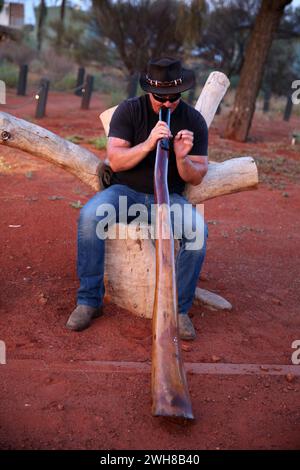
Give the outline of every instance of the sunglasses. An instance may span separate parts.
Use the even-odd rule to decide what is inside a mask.
[[[161,102],[159,103],[164,103],[168,101],[172,103],[180,99],[181,95],[181,93],[166,95],[159,95],[152,93],[152,95],[156,101]]]

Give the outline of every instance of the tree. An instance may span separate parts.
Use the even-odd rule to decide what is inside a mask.
[[[206,15],[204,23],[204,30],[202,40],[198,45],[200,57],[204,59],[212,68],[216,68],[224,73],[229,77],[235,74],[239,74],[243,63],[245,47],[253,26],[257,9],[257,0],[233,0],[229,1],[219,0],[215,0],[211,2],[212,10]]]
[[[291,39],[300,37],[300,7],[293,8],[292,4],[286,8],[278,29],[277,35],[276,35],[278,39]]]
[[[93,17],[91,12],[70,7],[68,7],[65,12],[64,26],[62,29],[61,17],[51,20],[48,25],[47,34],[47,39],[51,45],[59,55],[65,55],[73,59],[80,65],[85,65],[92,61],[96,59],[106,64],[109,60],[107,53],[107,49],[103,43],[103,37],[99,34],[95,32]]]
[[[41,0],[40,3],[38,10],[38,17],[37,36],[37,45],[38,51],[41,51],[43,38],[44,34],[44,30],[45,22],[47,14],[47,9],[46,2],[45,0]]]
[[[300,31],[299,27],[300,21],[300,8],[294,9],[291,7],[287,7],[283,16],[280,22],[279,27],[269,52],[265,68],[262,86],[262,90],[264,94],[264,112],[269,111],[269,102],[272,94],[274,93],[281,96],[285,95],[290,106],[290,96],[292,91],[291,84],[299,75],[299,64],[300,58],[297,49],[298,38],[300,37]]]
[[[284,39],[277,39],[274,40],[267,59],[262,85],[262,89],[265,97],[265,101],[268,101],[272,93],[288,96],[291,92],[291,82],[297,78],[295,69],[296,57],[296,51],[293,43]],[[265,102],[265,112],[268,108],[267,102]]]
[[[205,8],[205,0],[193,0],[189,3],[177,0],[96,0],[92,2],[96,25],[100,34],[106,37],[109,42],[116,50],[128,74],[130,94],[134,94],[139,72],[145,70],[148,60],[152,57],[158,57],[164,55],[170,55],[183,57],[185,52],[184,45],[190,45],[201,32],[201,13]]]
[[[247,46],[244,63],[242,68],[238,87],[233,108],[229,116],[227,126],[224,135],[225,138],[241,141],[245,141],[248,135],[255,109],[255,103],[261,84],[268,53],[270,49],[274,35],[277,29],[285,8],[293,0],[262,0],[261,4],[249,42]]]
[[[60,11],[60,15],[57,26],[56,45],[58,50],[60,49],[62,37],[64,32],[65,13],[66,9],[66,0],[62,0],[61,2]]]
[[[65,14],[66,0],[62,0],[61,2],[60,13],[60,18],[62,23],[64,23]]]

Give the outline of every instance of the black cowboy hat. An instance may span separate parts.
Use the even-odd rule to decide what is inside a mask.
[[[185,69],[182,66],[180,60],[168,58],[151,60],[148,65],[147,73],[142,73],[140,80],[140,85],[143,90],[150,93],[161,94],[174,94],[183,92],[191,88],[195,85],[195,75],[193,71]]]

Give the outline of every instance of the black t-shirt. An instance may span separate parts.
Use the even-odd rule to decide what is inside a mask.
[[[115,111],[112,117],[110,124],[109,137],[116,137],[130,142],[131,146],[137,145],[146,140],[159,118],[159,115],[155,113],[151,105],[149,95],[144,95],[139,97],[128,99],[122,102]],[[207,155],[208,149],[208,130],[206,122],[202,115],[196,110],[182,100],[171,114],[171,122],[170,126],[171,132],[174,137],[181,129],[187,129],[194,132],[194,143],[189,155]],[[123,184],[128,186],[137,191],[150,194],[154,194],[154,172],[156,153],[156,148],[134,167],[126,171],[115,172],[112,178],[112,184]],[[168,182],[169,192],[182,194],[186,183],[180,176],[177,169],[175,153],[174,153],[172,140],[171,140],[168,171]]]

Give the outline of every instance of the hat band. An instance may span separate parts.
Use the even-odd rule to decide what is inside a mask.
[[[170,87],[180,85],[182,84],[182,78],[180,78],[170,81],[164,81],[164,82],[156,80],[150,79],[147,74],[146,79],[147,83],[151,85],[152,86],[159,88],[160,87]]]

